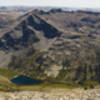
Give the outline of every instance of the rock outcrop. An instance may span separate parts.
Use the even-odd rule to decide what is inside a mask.
[[[20,92],[8,93],[0,93],[0,100],[100,100],[100,89],[88,90],[77,89],[71,90],[58,89],[54,89],[54,90],[47,92],[41,92],[27,91]]]

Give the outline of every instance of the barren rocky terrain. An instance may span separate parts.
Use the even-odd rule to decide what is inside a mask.
[[[45,92],[30,91],[16,92],[0,93],[0,100],[100,100],[100,89],[87,90],[79,89],[68,90],[60,89],[55,89]]]

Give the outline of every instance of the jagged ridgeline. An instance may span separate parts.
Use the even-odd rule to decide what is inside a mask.
[[[9,31],[8,31],[1,37],[0,42],[0,51],[2,56],[3,54],[6,59],[5,63],[2,62],[4,58],[0,58],[0,61],[3,66],[8,64],[8,68],[11,69],[15,70],[24,74],[31,77],[49,81],[53,82],[66,83],[78,83],[82,84],[84,82],[100,82],[100,77],[99,79],[100,73],[100,21],[100,13],[96,12],[78,11],[67,11],[57,10],[53,9],[53,10],[47,12],[35,10],[24,15],[19,17],[13,24],[13,28],[9,28]]]

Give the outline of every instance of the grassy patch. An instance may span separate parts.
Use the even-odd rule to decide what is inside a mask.
[[[18,90],[18,87],[13,84],[12,84],[10,80],[14,77],[19,75],[19,74],[11,70],[0,68],[0,91],[14,91]]]
[[[18,87],[11,83],[9,79],[1,75],[0,76],[0,91],[13,91],[18,90]]]
[[[67,89],[71,89],[78,88],[78,86],[76,85],[68,85],[70,86],[63,84],[55,84],[46,83],[38,85],[34,85],[26,86],[28,85],[24,86],[19,86],[20,91],[45,91],[55,88],[60,88]]]
[[[100,83],[93,81],[86,81],[82,83],[82,87],[87,88],[91,88],[92,89],[99,85],[100,85]]]
[[[44,84],[40,85],[43,87],[54,88],[62,88],[69,89],[78,88],[78,85],[72,85],[60,84],[51,84],[47,83],[49,84]]]
[[[2,84],[1,82],[0,87],[0,91],[7,92],[18,91],[20,89],[18,87],[12,84]]]
[[[1,75],[9,79],[13,79],[12,78],[19,75],[19,73],[14,72],[14,71],[2,68],[0,68],[0,75]]]

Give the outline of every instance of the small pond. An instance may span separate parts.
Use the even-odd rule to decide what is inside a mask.
[[[22,76],[19,76],[15,78],[12,79],[11,82],[17,85],[34,85],[41,84],[43,82],[41,80],[37,80],[37,79],[30,78],[26,76],[20,75]]]

